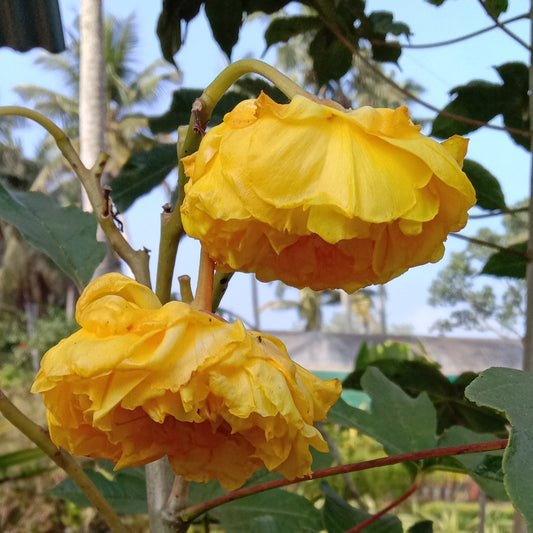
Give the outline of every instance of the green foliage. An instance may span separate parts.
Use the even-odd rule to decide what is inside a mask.
[[[511,62],[495,67],[502,80],[502,84],[491,83],[483,80],[474,80],[465,85],[453,88],[449,93],[455,97],[443,110],[448,113],[483,123],[488,122],[498,115],[502,115],[505,126],[526,132],[529,131],[528,93],[528,68],[525,64],[518,62]],[[465,134],[478,129],[482,124],[464,122],[441,114],[434,120],[431,134],[440,138],[446,138],[456,134]],[[514,141],[529,150],[529,140],[528,135],[510,134]]]
[[[325,495],[325,500],[323,508],[324,523],[327,529],[328,533],[344,533],[371,516],[368,512],[356,508],[352,506],[332,489],[326,482],[321,482],[320,487]],[[400,520],[395,516],[389,515],[385,515],[373,524],[365,528],[365,532],[374,533],[402,533],[403,529]]]
[[[513,503],[519,510],[524,517],[530,530],[533,526],[533,502],[530,496],[533,492],[533,464],[531,460],[533,453],[533,441],[531,437],[531,429],[533,425],[533,413],[530,407],[533,401],[533,376],[529,373],[523,371],[506,368],[492,368],[485,371],[467,387],[465,394],[471,400],[481,405],[487,406],[505,413],[511,424],[510,440],[503,459],[503,467],[506,489]]]
[[[167,176],[178,164],[177,149],[175,144],[158,144],[149,150],[138,152],[134,154],[121,169],[118,176],[112,181],[112,199],[120,212],[126,211],[139,196],[147,193],[162,182]]]
[[[49,256],[65,274],[71,278],[80,288],[89,282],[95,269],[105,256],[106,248],[104,244],[96,240],[96,228],[97,222],[94,214],[86,213],[75,207],[60,208],[52,199],[44,194],[32,192],[9,192],[0,185],[0,217],[17,228],[31,245]]]
[[[440,320],[433,326],[441,332],[451,331],[458,327],[480,331],[495,331],[503,335],[522,336],[522,318],[525,311],[525,282],[519,278],[523,272],[525,260],[520,256],[506,252],[493,252],[492,248],[471,242],[464,251],[451,254],[448,265],[441,271],[430,287],[430,304],[436,306],[450,307],[451,311],[446,319]],[[510,246],[522,251],[522,246],[513,244],[527,238],[527,214],[522,212],[505,215],[503,220],[506,233],[502,235],[485,228],[480,229],[476,236],[478,240],[503,246]],[[500,289],[493,281],[488,282],[478,276],[481,273],[509,277]],[[523,207],[521,203],[514,207]]]
[[[484,4],[487,10],[492,16],[498,18],[501,13],[505,12],[508,8],[508,0],[485,0]]]
[[[87,475],[117,512],[127,514],[144,514],[148,512],[147,506],[146,487],[144,472],[144,468],[135,468],[127,467],[113,473],[103,467],[99,470],[85,469]],[[92,505],[83,492],[70,478],[66,478],[62,482],[49,492],[49,494],[71,501],[80,507],[87,507]]]
[[[205,12],[210,24],[213,36],[227,57],[231,60],[231,53],[234,46],[238,40],[240,28],[243,22],[243,0],[205,0]]]
[[[480,164],[470,159],[465,159],[463,165],[463,170],[471,182],[476,192],[477,204],[480,208],[488,210],[502,210],[507,209],[503,192],[499,182],[496,177]]]
[[[481,271],[484,274],[500,277],[509,277],[523,280],[526,278],[527,260],[526,255],[528,247],[528,241],[509,246],[510,249],[522,252],[522,255],[520,255],[505,251],[500,251],[495,253],[490,256]]]

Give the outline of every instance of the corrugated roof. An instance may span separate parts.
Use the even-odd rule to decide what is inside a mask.
[[[492,366],[501,366],[513,368],[522,368],[523,347],[521,341],[479,338],[432,337],[401,335],[368,335],[340,334],[320,332],[284,332],[276,331],[271,333],[279,338],[286,346],[291,357],[297,362],[310,370],[319,371],[350,372],[354,369],[356,357],[364,341],[369,345],[380,344],[388,340],[409,343],[418,351],[420,343],[432,360],[440,364],[442,373],[453,377],[467,371],[480,372]]]
[[[19,51],[25,51],[37,47],[43,48],[53,53],[58,53],[66,50],[58,0],[0,0],[0,46],[7,46]]]

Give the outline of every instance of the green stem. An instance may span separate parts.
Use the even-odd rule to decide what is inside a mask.
[[[86,191],[96,217],[111,245],[122,259],[129,265],[137,281],[150,287],[150,279],[148,265],[149,257],[145,250],[134,250],[129,244],[115,224],[113,216],[109,211],[108,201],[102,191],[99,180],[108,157],[106,154],[101,154],[92,169],[88,169],[84,166],[66,134],[50,120],[37,112],[20,106],[0,107],[0,116],[11,115],[26,117],[36,122],[45,128],[53,137],[60,151],[72,167]]]
[[[188,507],[180,515],[183,522],[189,523],[202,514],[225,503],[250,495],[302,482],[340,474],[359,471],[406,462],[416,461],[433,458],[491,451],[504,449],[508,444],[508,439],[448,447],[438,448],[395,455],[362,462],[337,466],[319,470],[308,476],[294,480],[278,479],[227,493],[217,498]]]
[[[250,73],[257,73],[270,81],[290,99],[298,95],[304,96],[309,99],[316,100],[316,96],[310,94],[285,75],[280,72],[275,68],[262,61],[254,59],[243,59],[231,64],[218,75],[205,89],[200,97],[203,103],[203,112],[207,122],[216,104],[222,96],[234,82],[244,75]]]
[[[106,521],[113,533],[128,533],[127,528],[123,525],[118,516],[72,455],[65,450],[56,446],[49,438],[48,432],[25,416],[21,411],[10,402],[0,389],[0,411],[6,419],[10,422],[33,442],[53,461],[66,472],[83,492]]]

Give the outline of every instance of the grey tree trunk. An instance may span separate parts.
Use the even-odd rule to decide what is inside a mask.
[[[526,333],[525,332],[524,346],[523,369],[528,372],[533,372],[533,261],[528,261],[526,276],[527,286],[527,305],[525,325]],[[533,203],[530,201],[533,194],[533,156],[531,162],[530,189],[529,194],[530,198],[529,215],[529,236],[528,251],[529,255],[533,254]],[[533,53],[530,58],[529,73],[529,116],[533,118]],[[514,518],[513,533],[529,533],[524,520],[519,513],[515,511]],[[530,5],[530,35],[533,43],[533,1]],[[533,119],[530,128],[531,135],[530,144],[531,153],[533,154]]]
[[[80,110],[80,158],[84,165],[89,168],[93,166],[101,151],[105,150],[106,118],[107,109],[106,90],[105,63],[103,31],[102,0],[81,0],[80,27],[80,93],[79,102]],[[108,243],[108,253],[95,272],[94,277],[110,272],[118,270],[120,265],[116,255]],[[92,207],[84,190],[82,188],[82,208],[86,211],[92,211]],[[99,241],[107,242],[102,230],[98,227],[97,236]]]

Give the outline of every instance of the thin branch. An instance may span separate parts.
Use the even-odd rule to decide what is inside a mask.
[[[118,516],[73,456],[67,451],[56,446],[50,439],[47,431],[24,415],[20,410],[11,403],[0,389],[0,411],[8,421],[39,447],[47,456],[66,472],[87,497],[101,515],[106,521],[113,533],[128,533],[127,528],[123,525]]]
[[[400,44],[399,42],[393,41],[371,40],[371,44],[378,44],[382,46],[400,47],[407,49],[425,49],[445,46],[458,43],[483,34],[501,26],[507,24],[523,19],[529,18],[529,13],[525,13],[514,17],[500,23],[501,24],[496,23],[490,26],[462,36],[438,42],[421,44]]]
[[[358,533],[362,531],[367,527],[374,523],[387,513],[392,509],[398,506],[406,500],[419,488],[419,484],[415,482],[408,491],[407,491],[401,496],[386,507],[374,515],[368,518],[353,528],[344,533]]]
[[[531,47],[519,37],[508,29],[503,23],[499,22],[497,18],[489,11],[484,1],[482,0],[478,0],[478,2],[482,7],[486,14],[494,21],[495,25],[503,31],[510,37],[517,42],[527,50],[530,52],[533,51]]]
[[[469,219],[481,219],[490,217],[495,216],[511,214],[510,215],[521,213],[524,212],[528,212],[529,207],[520,207],[522,208],[510,209],[505,209],[495,210],[488,213],[476,215],[469,215]]]
[[[343,35],[333,23],[321,16],[322,21],[338,39],[341,42],[377,76],[390,85],[407,98],[414,101],[444,117],[479,127],[484,127],[530,138],[530,132],[514,128],[490,124],[486,122],[468,118],[448,112],[430,104],[409,91],[403,88],[378,69],[360,53],[360,51],[352,44],[350,40]]]
[[[512,254],[524,258],[529,261],[531,258],[530,253],[503,246],[493,243],[472,237],[471,237],[456,233],[450,233],[449,235],[453,237],[461,239],[471,243],[480,245],[495,249],[499,251]]]
[[[117,253],[131,268],[136,280],[150,288],[150,280],[148,263],[149,257],[145,250],[134,250],[127,241],[115,224],[112,213],[105,214],[108,210],[108,205],[100,185],[100,177],[107,158],[107,154],[100,154],[93,168],[89,169],[84,166],[80,159],[79,155],[64,131],[43,115],[35,111],[20,106],[0,107],[0,116],[10,115],[27,117],[44,127],[53,137],[61,153],[70,164],[86,191],[96,217],[111,245]]]
[[[353,464],[342,465],[328,468],[314,472],[310,475],[292,480],[284,479],[276,479],[256,486],[242,488],[205,502],[191,506],[181,513],[181,521],[189,523],[197,517],[206,512],[225,503],[239,499],[253,494],[302,482],[345,473],[365,470],[407,462],[417,461],[432,458],[493,451],[504,449],[508,444],[508,439],[426,450],[416,452],[412,452],[385,457]]]

